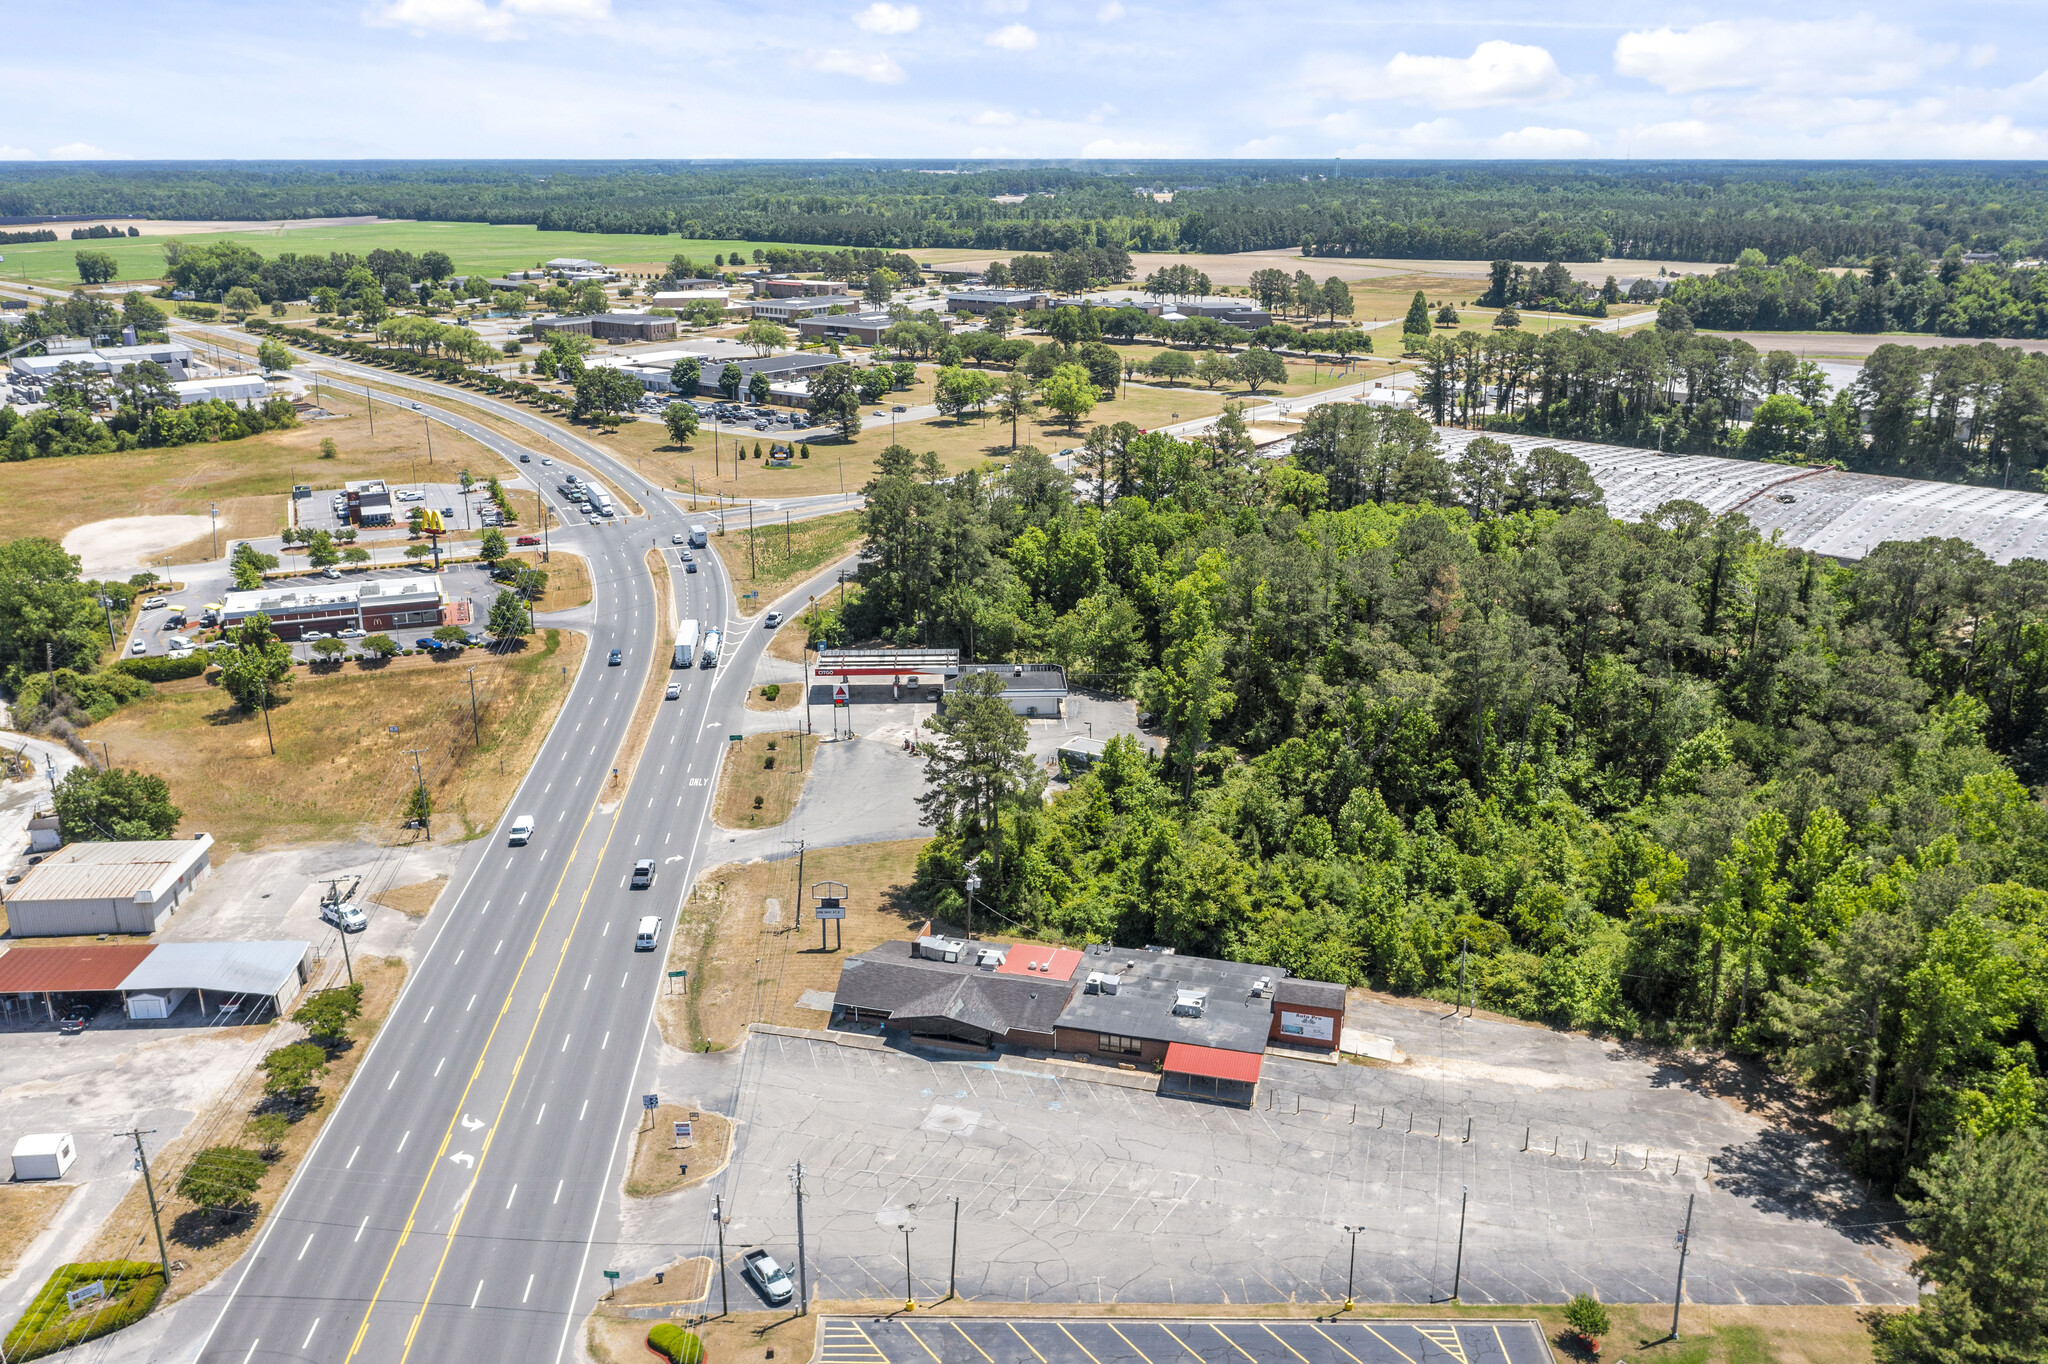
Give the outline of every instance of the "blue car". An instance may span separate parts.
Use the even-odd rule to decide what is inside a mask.
[[[430,637],[421,637],[415,640],[415,648],[421,650],[441,650],[444,646],[438,641]]]

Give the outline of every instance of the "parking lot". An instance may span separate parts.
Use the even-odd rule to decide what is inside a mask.
[[[680,1066],[669,1084],[731,1094],[742,1136],[725,1184],[728,1247],[758,1244],[793,1259],[795,1211],[786,1171],[805,1163],[813,1290],[823,1299],[902,1299],[905,1220],[910,1222],[913,1293],[927,1303],[945,1294],[953,1200],[960,1200],[959,1293],[981,1301],[1173,1303],[1342,1302],[1351,1225],[1358,1225],[1355,1295],[1366,1302],[1430,1302],[1456,1293],[1468,1304],[1562,1301],[1582,1290],[1618,1303],[1668,1300],[1677,1268],[1676,1237],[1695,1199],[1686,1297],[1708,1303],[1845,1304],[1913,1302],[1907,1255],[1883,1234],[1894,1207],[1871,1201],[1816,1145],[1697,1088],[1657,1061],[1568,1034],[1390,1006],[1354,1005],[1352,1025],[1398,1038],[1407,1062],[1381,1067],[1321,1064],[1268,1054],[1258,1104],[1249,1110],[1163,1097],[1028,1057],[924,1054],[771,1034],[751,1035],[741,1064],[700,1081]],[[707,1214],[712,1190],[682,1197],[687,1210]]]
[[[494,513],[481,480],[466,495],[456,483],[422,482],[389,485],[393,495],[393,524],[389,527],[359,527],[365,537],[388,532],[404,533],[408,512],[415,506],[440,510],[450,532],[480,529]],[[338,490],[318,490],[296,501],[298,521],[302,529],[336,531],[350,526],[342,510],[334,506]],[[507,478],[502,480],[507,487],[523,486],[523,482]]]
[[[822,1319],[818,1364],[1424,1364],[1446,1358],[1461,1364],[1549,1364],[1552,1356],[1537,1324],[1527,1319],[1469,1320],[1232,1321],[1203,1319],[893,1318],[884,1319],[832,1316]]]

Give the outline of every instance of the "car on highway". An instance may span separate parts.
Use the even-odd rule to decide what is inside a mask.
[[[527,815],[516,817],[510,826],[508,833],[508,843],[512,846],[524,846],[529,842],[535,827],[534,817]]]
[[[608,661],[608,666],[620,666],[623,661],[623,650],[615,648],[610,651]]]
[[[778,1306],[791,1300],[795,1292],[788,1274],[767,1251],[758,1248],[745,1253],[742,1258],[742,1276],[752,1281],[758,1290],[771,1306]]]
[[[533,535],[522,535],[517,537],[515,543],[520,546],[531,546],[540,544],[540,537]]]
[[[672,545],[681,545],[685,544],[685,536],[680,533],[674,533],[671,541]]]
[[[417,411],[422,410],[420,402],[411,402],[411,409]]]
[[[543,456],[541,461],[544,466],[552,466],[554,462],[551,457]]]
[[[634,864],[631,876],[631,889],[643,889],[651,886],[654,877],[656,864],[653,859],[639,859]]]
[[[532,456],[526,452],[522,452],[520,456],[520,462],[524,463],[531,462]]]
[[[666,689],[665,695],[666,699],[671,700],[679,699],[681,692],[681,685],[678,683],[670,683]]]
[[[324,902],[319,909],[322,921],[339,928],[343,933],[357,933],[367,928],[367,916],[353,903],[342,903]]]
[[[687,549],[679,551],[679,560],[686,563],[692,561],[695,556]]]
[[[698,573],[698,564],[692,559],[686,559],[684,563],[686,573],[693,574]]]
[[[763,620],[763,628],[770,630],[777,628],[783,622],[783,614],[778,611],[769,611]]]

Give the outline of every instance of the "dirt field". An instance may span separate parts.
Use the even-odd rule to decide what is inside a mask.
[[[728,1117],[691,1105],[664,1104],[642,1119],[636,1136],[633,1162],[623,1189],[629,1197],[650,1198],[704,1182],[724,1167],[731,1149],[732,1125]],[[684,1120],[692,1121],[691,1143],[677,1146],[673,1123]]]
[[[813,764],[817,739],[794,731],[748,735],[740,744],[728,743],[720,776],[714,820],[721,827],[731,829],[765,828],[784,822],[794,809]]]
[[[175,1301],[205,1286],[253,1244],[267,1214],[282,1193],[300,1159],[309,1150],[394,1003],[406,973],[399,957],[357,959],[355,978],[365,986],[361,1015],[349,1029],[353,1044],[333,1059],[320,1083],[320,1103],[290,1126],[282,1144],[282,1154],[271,1164],[255,1196],[258,1215],[225,1222],[175,1196],[176,1180],[193,1154],[209,1146],[244,1144],[243,1125],[263,1101],[263,1074],[252,1066],[233,1090],[189,1127],[185,1135],[154,1156],[152,1162],[174,1273],[163,1302]],[[145,1189],[138,1181],[109,1217],[80,1259],[153,1259],[154,1237]],[[299,1025],[284,1025],[275,1046],[304,1037]]]
[[[159,685],[151,698],[129,705],[89,731],[124,754],[124,763],[163,776],[184,813],[180,832],[203,829],[237,849],[362,837],[377,841],[402,838],[400,812],[414,783],[413,761],[403,750],[422,749],[421,768],[435,803],[435,838],[466,838],[495,822],[547,733],[586,647],[582,634],[549,629],[504,655],[475,649],[446,659],[421,655],[367,668],[348,663],[329,673],[297,669],[288,699],[272,707],[268,721],[277,752],[270,754],[263,715],[237,712],[218,688],[201,679]],[[474,668],[482,739],[472,738],[468,677]]]
[[[394,887],[379,892],[369,897],[373,902],[395,909],[413,918],[425,917],[430,912],[449,883],[449,877],[442,876],[425,881]]]
[[[11,1184],[0,1186],[0,1276],[11,1274],[19,1263],[22,1254],[55,1215],[74,1190],[72,1184],[52,1183]]]
[[[777,524],[764,520],[749,533],[745,515],[728,515],[728,533],[721,542],[720,557],[731,567],[741,615],[753,617],[800,582],[853,551],[860,539],[860,512],[849,511],[798,522]]]
[[[801,927],[794,926],[798,865],[794,858],[714,867],[701,874],[670,944],[669,969],[688,969],[691,986],[687,996],[663,997],[658,1010],[663,1034],[671,1046],[691,1050],[730,1046],[750,1021],[809,1027],[823,1026],[828,1014],[796,1006],[805,991],[833,992],[843,956],[907,934],[919,921],[902,897],[925,839],[818,849],[803,858],[804,904],[818,881],[835,880],[848,885],[848,917],[843,922],[845,951],[817,949],[817,926],[806,912]],[[774,923],[766,922],[771,897],[776,901]]]
[[[536,611],[549,612],[571,609],[589,604],[592,599],[592,587],[588,562],[582,555],[562,550],[551,550],[549,559],[543,563],[538,550],[520,550],[508,556],[513,560],[547,572],[549,576],[547,589],[534,604]]]
[[[361,403],[322,393],[344,416],[230,442],[0,463],[0,537],[44,536],[60,540],[75,527],[115,517],[173,514],[206,516],[209,502],[220,505],[220,546],[235,538],[274,534],[280,529],[293,482],[307,482],[317,490],[338,488],[344,480],[374,477],[409,480],[415,457],[424,466],[425,444],[419,422],[379,422],[374,440],[360,417]],[[436,461],[459,458],[473,470],[501,470],[503,461],[472,440],[444,430],[436,439]],[[163,550],[176,563],[211,557],[211,532]],[[335,440],[337,459],[319,458],[322,438]]]

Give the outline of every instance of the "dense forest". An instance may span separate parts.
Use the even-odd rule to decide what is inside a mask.
[[[377,214],[397,218],[537,225],[544,228],[898,249],[948,246],[1030,251],[1099,247],[1216,252],[1305,246],[1317,254],[1436,258],[1598,259],[1603,256],[1731,262],[1750,247],[1777,261],[1811,251],[1829,265],[1912,248],[1936,258],[1952,245],[1991,251],[2048,239],[2048,185],[2039,166],[2017,163],[1600,162],[1596,163],[1157,161],[995,165],[969,162],[280,162],[9,165],[0,175],[0,219],[106,216],[251,219]]]
[[[935,838],[922,856],[915,893],[932,912],[958,917],[968,862],[977,863],[983,921],[1050,938],[1162,943],[1332,979],[1448,998],[1464,979],[1481,1007],[1586,1029],[1721,1044],[1785,1067],[1821,1095],[1861,1170],[1894,1180],[1962,1138],[2030,1127],[2044,1110],[2038,1047],[2048,1014],[2048,810],[2028,787],[2048,778],[2048,563],[1995,564],[1959,541],[1888,544],[1853,566],[1772,544],[1745,520],[1677,501],[1636,525],[1610,519],[1578,460],[1542,451],[1520,468],[1490,439],[1449,462],[1414,414],[1355,407],[1347,437],[1393,471],[1360,499],[1312,457],[1267,465],[1229,428],[1202,444],[1105,427],[1088,444],[1086,497],[1045,456],[1027,448],[1005,472],[947,478],[935,458],[892,446],[869,484],[858,597],[810,620],[820,638],[956,645],[982,659],[1052,658],[1082,687],[1137,697],[1164,745],[1117,738],[1101,763],[1047,799],[1018,725],[963,710],[928,745]]]

